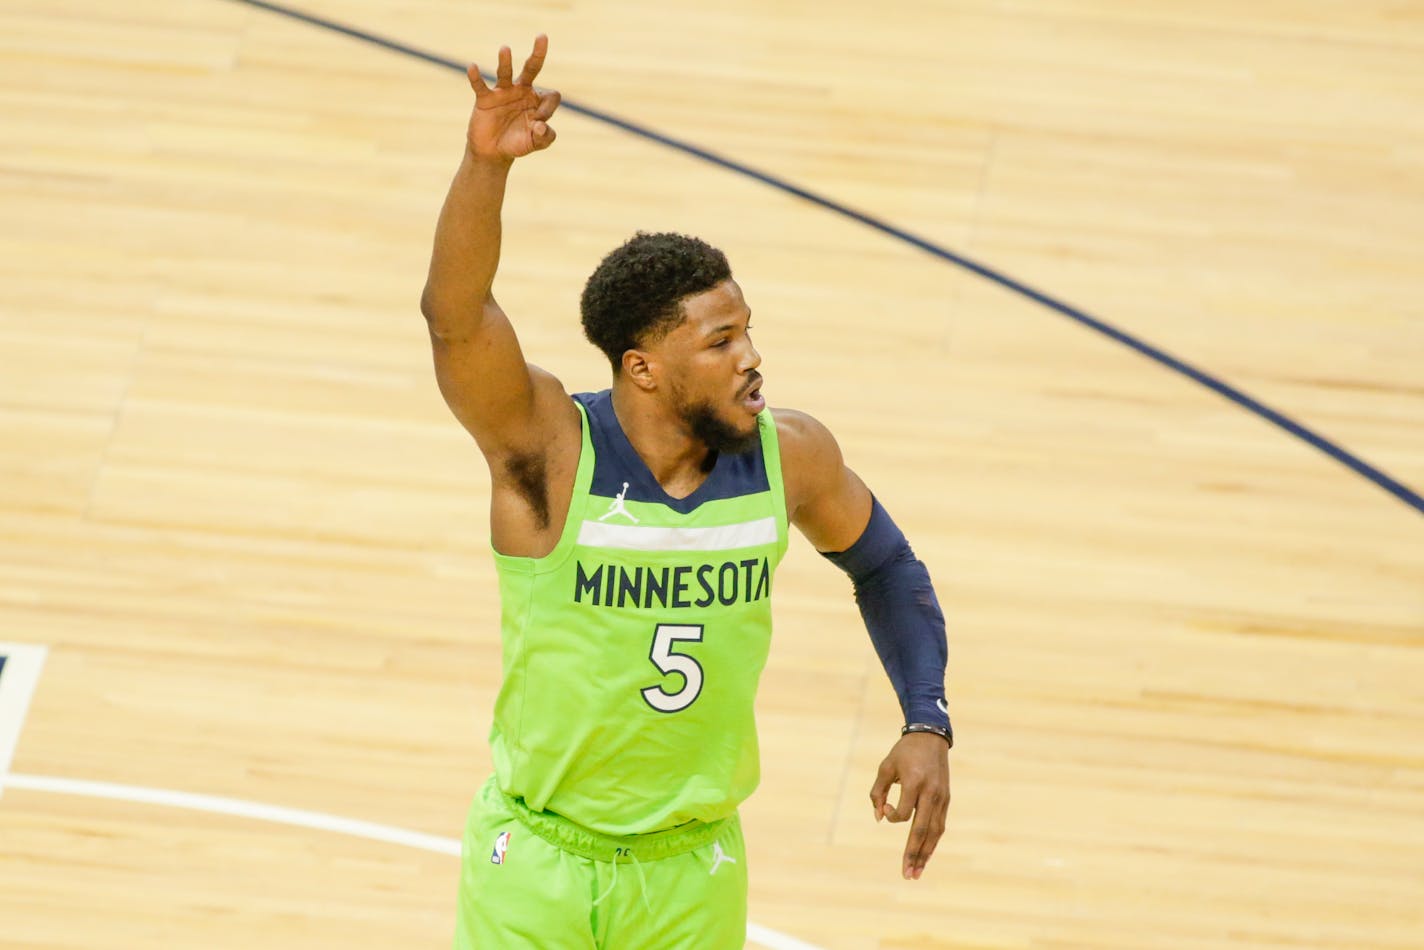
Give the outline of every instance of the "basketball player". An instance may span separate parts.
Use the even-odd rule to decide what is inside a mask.
[[[491,737],[496,774],[476,797],[465,833],[456,947],[731,950],[745,945],[747,868],[736,808],[759,780],[752,700],[769,648],[772,576],[793,525],[853,579],[862,614],[906,715],[906,727],[880,767],[870,795],[877,820],[913,821],[901,866],[905,878],[919,878],[944,829],[949,793],[948,754],[952,739],[943,693],[946,650],[943,619],[927,573],[883,508],[845,463],[830,431],[805,413],[766,409],[746,301],[721,252],[690,236],[641,233],[607,256],[589,279],[581,300],[584,333],[612,362],[612,389],[569,397],[558,379],[525,361],[510,321],[490,294],[500,251],[502,202],[512,162],[552,144],[559,93],[534,90],[548,47],[541,35],[517,79],[508,47],[501,50],[493,89],[472,65],[467,73],[476,97],[465,152],[439,218],[422,310],[428,322],[440,392],[483,451],[492,472],[491,534],[503,608],[503,675]],[[898,782],[899,803],[886,801]]]

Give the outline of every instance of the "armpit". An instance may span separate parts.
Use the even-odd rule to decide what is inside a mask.
[[[535,517],[539,530],[548,528],[551,520],[548,491],[546,457],[542,453],[512,454],[503,463],[506,476],[529,506]]]

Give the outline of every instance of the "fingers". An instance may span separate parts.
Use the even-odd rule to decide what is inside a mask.
[[[902,864],[903,878],[918,880],[943,834],[949,798],[947,790],[930,785],[916,791],[916,797],[912,803],[915,819],[908,837]],[[908,790],[901,800],[901,811],[907,811]]]
[[[472,63],[467,67],[467,75],[470,85],[477,95],[482,92],[488,92],[489,88],[476,64]]]
[[[539,120],[547,121],[553,114],[561,102],[561,96],[556,90],[540,95],[538,107],[534,110],[534,116]]]
[[[530,125],[533,150],[541,150],[552,144],[556,137],[555,130],[542,121],[535,121]]]
[[[501,46],[498,55],[498,65],[496,73],[496,88],[505,88],[512,85],[531,86],[543,67],[547,54],[548,40],[546,35],[540,34],[535,39],[533,48],[516,81],[513,76],[512,53],[508,46]],[[485,86],[476,69],[471,75],[471,84],[475,85],[475,81],[478,77],[480,84],[477,89]]]
[[[877,822],[881,821],[886,815],[888,791],[896,778],[895,771],[888,758],[881,763],[870,793],[870,799],[874,808],[875,818]]]
[[[887,816],[892,823],[913,820],[902,860],[902,872],[905,879],[919,879],[945,830],[946,814],[950,799],[950,786],[946,746],[938,743],[926,743],[921,735],[903,736],[880,765],[870,796],[878,820]],[[892,808],[887,801],[890,787],[897,783],[901,788],[898,802]]]
[[[499,51],[498,58],[498,66],[496,74],[496,88],[505,88],[511,85],[513,73],[512,66],[512,54],[509,46],[502,46]]]
[[[535,37],[533,49],[523,68],[517,81],[518,85],[532,85],[543,66],[547,52],[548,42],[547,36],[542,33]]]

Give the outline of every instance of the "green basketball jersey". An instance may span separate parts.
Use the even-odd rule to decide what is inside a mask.
[[[726,817],[754,790],[760,774],[752,701],[770,644],[772,575],[788,544],[787,516],[775,427],[769,410],[759,414],[760,444],[745,454],[720,454],[705,482],[685,500],[667,496],[628,441],[614,415],[610,391],[574,396],[582,417],[582,446],[569,513],[556,548],[542,559],[495,555],[502,601],[503,683],[496,703],[491,740],[499,787],[536,810],[549,810],[599,832],[622,836],[662,830],[694,820],[711,821]]]

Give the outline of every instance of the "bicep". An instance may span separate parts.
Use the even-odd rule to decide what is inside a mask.
[[[456,418],[471,433],[487,456],[544,440],[539,420],[553,421],[538,412],[540,392],[553,386],[562,394],[562,388],[552,376],[527,364],[513,329],[505,313],[492,300],[486,303],[479,327],[455,334],[437,334],[432,330],[431,339],[436,377],[442,395]]]

